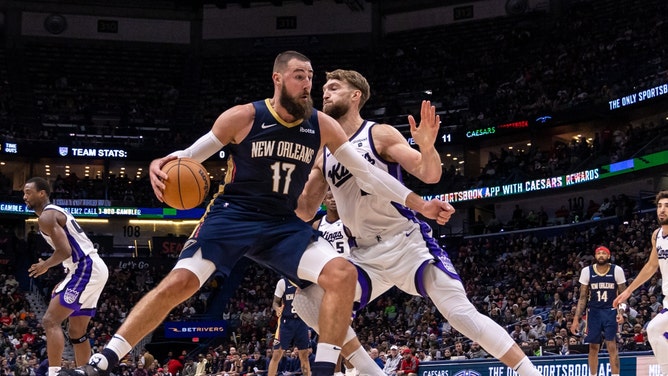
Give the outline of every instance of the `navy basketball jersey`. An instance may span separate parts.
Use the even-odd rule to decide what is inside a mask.
[[[297,289],[298,288],[287,279],[283,278],[285,285],[285,289],[282,296],[283,304],[283,308],[281,318],[291,318],[298,319],[299,317],[293,307],[293,303],[294,299]]]
[[[618,284],[616,280],[615,273],[616,265],[610,263],[610,268],[605,275],[597,274],[593,265],[589,265],[589,299],[588,308],[607,309],[613,309],[612,302],[617,296],[618,288]]]
[[[290,123],[282,120],[270,105],[269,99],[252,103],[255,109],[255,119],[249,134],[238,144],[229,144],[230,155],[226,177],[222,183],[217,199],[232,202],[252,210],[279,215],[293,215],[300,195],[307,180],[321,143],[321,140],[316,109],[309,118]]]

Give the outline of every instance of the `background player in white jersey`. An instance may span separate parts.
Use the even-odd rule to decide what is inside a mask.
[[[431,298],[439,310],[457,330],[480,344],[487,351],[515,370],[520,376],[541,375],[506,331],[488,317],[480,314],[468,299],[461,281],[448,256],[431,235],[431,226],[418,219],[415,212],[385,197],[366,193],[326,148],[315,164],[301,198],[299,215],[304,219],[313,216],[329,185],[333,193],[341,218],[352,234],[351,260],[358,266],[359,289],[356,297],[363,306],[394,286],[412,295],[419,295]],[[338,120],[356,150],[374,166],[388,172],[400,180],[401,168],[426,183],[439,182],[442,170],[440,157],[434,146],[440,124],[440,118],[429,101],[423,101],[421,109],[421,121],[418,127],[413,116],[409,116],[410,130],[419,151],[412,148],[398,130],[388,124],[375,124],[361,118],[359,111],[370,96],[370,88],[365,78],[357,72],[348,70],[337,70],[327,73],[327,81],[323,88],[323,111]],[[343,351],[361,373],[374,374],[373,369],[366,368],[366,362],[359,366],[355,361],[365,358],[366,353],[355,338],[354,332],[350,328]],[[317,327],[317,319],[295,299],[299,315],[313,328]],[[309,287],[303,291],[311,307],[317,312],[317,290]]]
[[[658,222],[660,227],[654,231],[651,239],[652,245],[652,249],[648,261],[625,291],[624,291],[613,301],[613,306],[617,307],[628,299],[633,291],[640,287],[656,273],[658,268],[660,272],[662,281],[662,291],[668,291],[668,190],[663,190],[658,193],[656,197],[657,213]],[[648,339],[659,364],[663,374],[668,376],[668,307],[668,293],[664,298],[663,305],[664,309],[651,320],[647,326]]]
[[[322,203],[326,206],[326,214],[322,217],[313,223],[313,228],[320,231],[322,235],[334,248],[338,252],[348,257],[350,254],[350,249],[348,231],[341,220],[337,210],[336,203],[330,190],[328,191]]]
[[[589,344],[588,361],[590,375],[594,376],[598,374],[598,356],[602,339],[605,340],[607,352],[609,353],[612,376],[619,376],[620,372],[619,356],[616,342],[618,330],[617,320],[623,312],[618,312],[612,305],[614,298],[626,288],[626,278],[622,268],[610,262],[611,256],[610,250],[604,246],[600,246],[595,249],[595,262],[591,265],[584,267],[581,271],[579,280],[580,284],[580,295],[571,327],[571,333],[577,333],[579,329],[579,320],[586,306],[587,309],[585,335],[584,342]]]
[[[64,346],[64,337],[61,325],[69,316],[69,336],[74,348],[76,365],[82,365],[86,363],[91,352],[91,347],[87,335],[87,328],[91,317],[95,315],[97,302],[108,278],[108,269],[90,240],[75,220],[67,211],[50,203],[49,196],[51,191],[49,183],[43,178],[36,177],[28,180],[24,186],[24,200],[28,208],[35,211],[38,217],[39,231],[46,241],[55,250],[47,260],[40,259],[29,268],[29,275],[34,278],[46,273],[49,268],[63,264],[67,272],[65,279],[54,288],[51,300],[42,321],[47,336],[47,351],[49,366],[49,376],[55,376],[60,368]]]

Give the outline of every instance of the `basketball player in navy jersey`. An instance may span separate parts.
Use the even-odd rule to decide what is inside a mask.
[[[627,301],[633,291],[640,287],[652,277],[659,270],[662,282],[662,290],[664,294],[663,308],[647,325],[647,329],[648,339],[663,375],[668,375],[668,292],[668,257],[668,189],[658,192],[655,201],[657,208],[657,215],[658,223],[660,227],[654,231],[651,238],[652,246],[652,250],[648,260],[636,277],[630,284],[628,288],[624,291],[614,300],[613,305],[619,309],[625,309],[623,302]]]
[[[43,178],[35,177],[28,180],[24,186],[24,200],[28,209],[34,210],[38,218],[39,232],[55,252],[46,260],[40,259],[29,268],[29,276],[35,278],[45,273],[51,268],[62,264],[67,272],[65,279],[54,288],[50,302],[42,321],[47,336],[48,376],[55,376],[60,369],[65,340],[62,330],[62,322],[69,318],[69,340],[73,345],[76,365],[84,365],[91,353],[91,348],[87,333],[89,321],[95,315],[97,303],[108,278],[108,268],[99,256],[93,244],[71,214],[58,206],[51,204],[49,198],[51,190],[49,183]]]
[[[275,338],[272,356],[269,366],[268,373],[269,376],[276,376],[279,364],[285,350],[290,349],[297,348],[302,374],[308,376],[311,374],[309,360],[309,328],[297,314],[292,305],[297,287],[285,278],[281,278],[276,285],[272,307],[279,318]]]
[[[626,289],[626,279],[622,268],[610,262],[611,254],[609,249],[604,246],[598,246],[595,251],[595,263],[582,269],[580,275],[580,295],[571,327],[571,332],[576,334],[579,330],[579,320],[586,306],[587,310],[586,321],[586,334],[583,342],[589,344],[588,361],[590,375],[594,376],[599,374],[598,369],[598,355],[602,340],[605,340],[607,350],[609,354],[612,376],[619,376],[620,370],[620,365],[616,339],[618,330],[617,321],[617,316],[621,316],[624,312],[613,307],[613,300]]]
[[[109,370],[143,338],[162,322],[170,310],[191,296],[214,274],[228,276],[240,257],[246,257],[274,270],[302,287],[314,282],[322,286],[324,295],[320,320],[323,324],[312,371],[313,375],[331,375],[347,330],[354,297],[356,270],[306,223],[296,216],[294,210],[319,150],[326,145],[359,180],[370,194],[383,196],[404,204],[441,223],[449,220],[451,205],[438,200],[426,201],[400,184],[386,173],[380,173],[354,151],[337,122],[323,113],[312,108],[311,94],[313,71],[309,58],[297,52],[287,51],[278,55],[274,62],[272,78],[274,86],[274,97],[233,107],[222,113],[214,123],[211,130],[186,149],[155,160],[150,164],[150,179],[156,197],[161,201],[167,175],[160,169],[165,163],[179,157],[189,157],[201,162],[218,152],[224,145],[229,145],[230,156],[227,175],[183,249],[175,266],[161,282],[138,302],[103,351],[92,356],[89,365],[72,370],[72,374],[90,376]]]
[[[299,203],[298,214],[306,220],[313,216],[329,187],[333,193],[341,219],[352,234],[350,259],[358,268],[359,286],[356,297],[362,307],[395,286],[410,294],[429,297],[453,327],[482,346],[488,352],[513,369],[521,376],[535,376],[541,374],[505,330],[488,317],[481,314],[468,299],[461,280],[447,254],[432,236],[430,225],[418,219],[415,212],[386,196],[370,195],[356,177],[346,173],[335,154],[326,148],[315,164]],[[323,110],[338,121],[358,153],[366,159],[377,169],[389,172],[400,182],[401,168],[426,183],[437,183],[440,179],[442,170],[440,157],[434,146],[440,125],[440,118],[427,100],[422,102],[419,127],[412,115],[408,117],[411,134],[419,150],[412,148],[397,129],[387,124],[378,124],[363,119],[360,114],[361,109],[370,96],[369,84],[360,73],[350,70],[336,70],[327,74],[327,81],[323,88]],[[357,339],[351,327],[345,338],[344,354],[361,374],[382,375]],[[318,329],[318,305],[300,305],[300,295],[308,298],[308,303],[318,302],[319,286],[312,286],[303,290],[293,302],[301,317],[314,329]]]

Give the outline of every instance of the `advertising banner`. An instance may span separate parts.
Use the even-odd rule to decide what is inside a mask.
[[[420,364],[418,376],[517,376],[516,372],[511,368],[496,360],[486,359],[469,359],[465,360],[427,362]],[[532,357],[532,361],[543,376],[590,376],[586,353],[577,355]],[[662,376],[655,358],[651,352],[634,352],[632,353],[620,353],[620,374],[627,376]],[[599,357],[599,366],[597,372],[590,373],[599,376],[612,376],[608,355],[602,352]]]

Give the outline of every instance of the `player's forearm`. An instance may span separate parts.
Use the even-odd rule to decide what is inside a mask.
[[[646,264],[639,273],[633,281],[627,288],[628,292],[631,293],[644,284],[648,280],[653,276],[656,271],[656,266],[650,265],[651,264]]]
[[[356,179],[361,189],[368,193],[375,194],[386,198],[390,200],[407,206],[407,197],[411,191],[396,179],[383,170],[374,167],[354,150],[350,143],[346,142],[339,147],[334,153],[335,158],[343,164],[353,175]]]
[[[194,159],[201,163],[224,147],[224,144],[216,137],[212,131],[211,131],[201,137],[190,146],[183,150],[176,151],[169,154],[179,157],[186,157]]]
[[[68,259],[71,255],[71,250],[64,250],[63,247],[58,247],[51,256],[44,261],[46,267],[49,268],[59,265],[64,261]]]
[[[430,184],[434,184],[439,182],[442,174],[442,168],[440,156],[435,148],[433,146],[424,148],[420,147],[421,156],[418,169],[413,173],[416,177],[425,183]]]
[[[579,320],[586,305],[586,300],[587,300],[586,296],[581,296],[578,301],[574,318]]]

